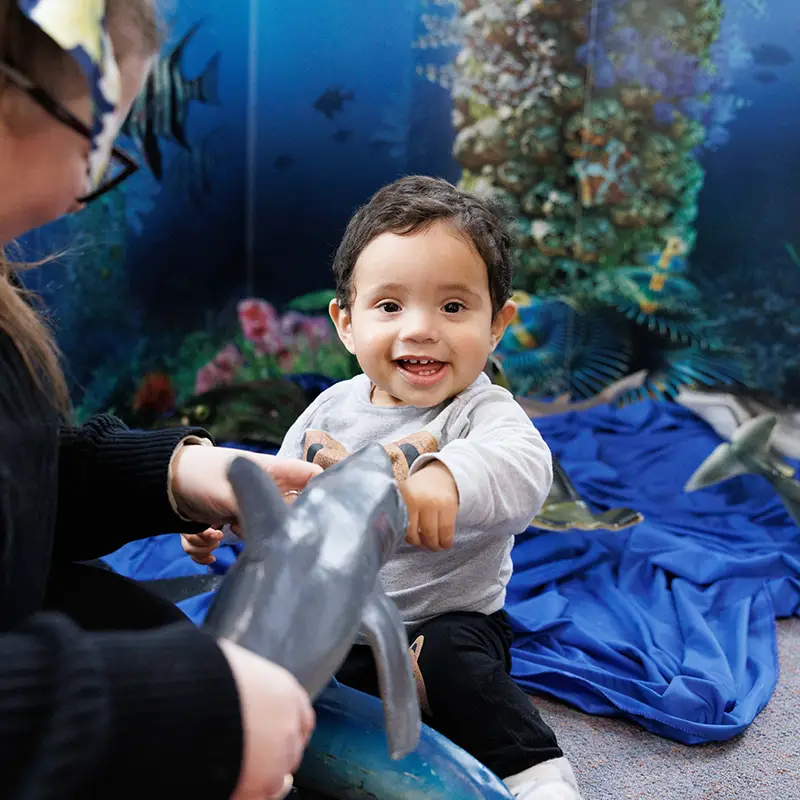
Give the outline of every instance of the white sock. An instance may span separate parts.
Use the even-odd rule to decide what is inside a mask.
[[[563,757],[543,762],[531,767],[516,775],[505,778],[504,782],[514,797],[518,800],[582,800],[574,773],[568,760]]]

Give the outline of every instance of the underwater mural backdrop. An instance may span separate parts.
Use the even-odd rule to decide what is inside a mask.
[[[611,390],[618,405],[648,397],[672,399],[682,387],[730,386],[763,393],[786,405],[800,404],[800,4],[793,0],[383,0],[380,4],[333,0],[286,4],[261,0],[223,8],[209,0],[172,3],[168,43],[123,129],[121,144],[139,155],[141,170],[106,199],[22,242],[29,256],[58,255],[33,278],[57,321],[80,414],[112,409],[136,425],[163,425],[193,419],[225,437],[279,441],[284,428],[315,393],[358,369],[327,321],[332,255],[350,215],[376,188],[406,173],[438,174],[497,201],[517,235],[519,312],[499,348],[496,366],[518,396],[580,401]]]

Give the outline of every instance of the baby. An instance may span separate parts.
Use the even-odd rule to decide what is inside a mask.
[[[476,757],[504,780],[513,795],[521,800],[580,800],[574,775],[551,730],[510,675],[512,630],[504,608],[514,536],[524,530],[547,496],[552,480],[551,456],[546,443],[509,392],[492,384],[482,370],[516,312],[510,299],[513,271],[511,238],[488,204],[440,179],[416,176],[402,179],[378,191],[351,219],[334,260],[337,297],[330,305],[330,315],[346,348],[356,356],[363,373],[322,393],[287,432],[279,456],[300,457],[327,467],[374,440],[386,447],[409,512],[408,538],[381,572],[382,584],[405,620],[424,721]],[[375,665],[368,647],[357,643],[336,678],[365,692],[378,693]],[[216,543],[189,536],[185,550],[198,559],[206,559]]]

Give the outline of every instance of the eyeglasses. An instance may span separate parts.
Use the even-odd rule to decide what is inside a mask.
[[[8,79],[19,89],[24,92],[45,111],[62,123],[91,142],[93,137],[90,128],[51,96],[10,65],[0,62],[0,74]],[[133,157],[117,146],[112,146],[108,163],[99,177],[95,180],[90,192],[76,199],[78,203],[87,204],[113,189],[137,171],[140,167]]]

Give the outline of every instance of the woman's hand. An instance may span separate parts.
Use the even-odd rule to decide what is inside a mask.
[[[318,465],[297,459],[278,459],[274,456],[230,448],[189,445],[182,448],[176,455],[172,465],[172,479],[171,490],[180,515],[190,520],[215,528],[238,523],[238,510],[235,496],[227,475],[228,468],[235,458],[244,457],[261,466],[276,484],[282,494],[302,491],[310,479],[322,471]]]
[[[219,641],[220,646],[227,659],[235,680],[240,700],[244,745],[243,759],[238,786],[233,796],[235,800],[267,800],[284,797],[291,787],[291,776],[299,766],[306,746],[315,727],[315,716],[309,696],[292,675],[282,668],[228,641]]]

